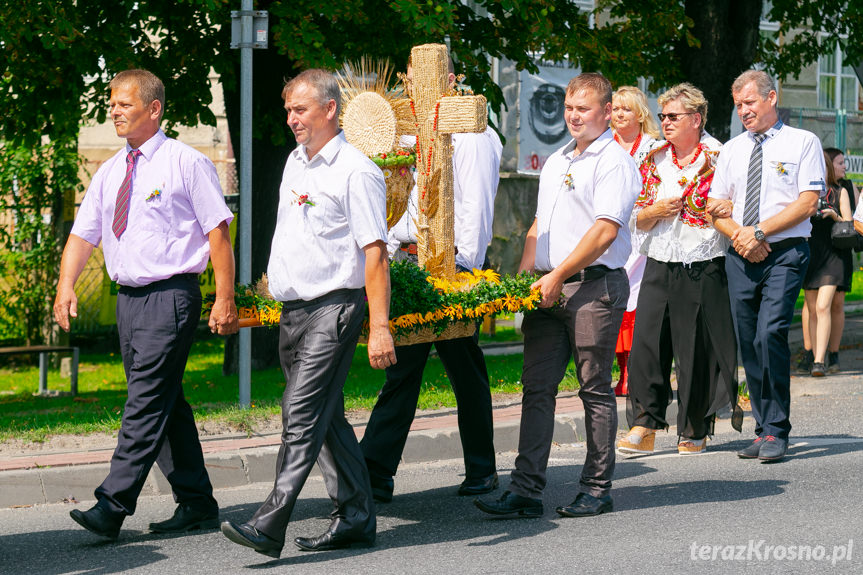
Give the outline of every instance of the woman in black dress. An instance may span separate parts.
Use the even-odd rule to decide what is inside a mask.
[[[812,231],[809,239],[810,253],[810,262],[803,284],[806,302],[809,312],[809,333],[814,359],[810,372],[812,376],[819,377],[826,374],[826,355],[831,329],[831,307],[833,298],[838,289],[847,290],[845,263],[842,258],[844,250],[834,249],[831,239],[831,231],[834,224],[839,221],[850,221],[852,217],[848,192],[837,183],[831,159],[825,154],[828,193],[820,199],[818,212],[812,219]]]

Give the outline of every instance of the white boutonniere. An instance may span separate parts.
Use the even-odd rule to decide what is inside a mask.
[[[567,173],[564,178],[564,184],[567,190],[570,190],[574,189],[574,184],[573,177],[571,173]]]

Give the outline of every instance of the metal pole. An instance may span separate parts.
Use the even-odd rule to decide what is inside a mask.
[[[241,59],[241,96],[240,100],[241,110],[240,195],[239,224],[239,281],[242,285],[251,283],[251,251],[252,165],[252,121],[253,23],[253,0],[242,0],[242,9],[243,13],[241,23],[242,30]],[[239,401],[241,408],[249,408],[251,392],[251,332],[249,328],[240,330],[239,337]]]

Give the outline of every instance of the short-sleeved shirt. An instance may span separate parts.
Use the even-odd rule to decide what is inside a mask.
[[[763,221],[779,213],[806,191],[816,191],[822,196],[825,192],[825,165],[821,143],[813,133],[778,122],[766,132],[766,138],[762,143],[762,172],[759,208],[759,221]],[[747,173],[751,154],[755,145],[754,133],[745,132],[728,141],[721,149],[711,189],[707,197],[721,199],[730,199],[733,203],[732,219],[742,226],[746,200]],[[811,222],[806,218],[802,222],[768,237],[767,242],[774,242],[789,238],[810,236]]]
[[[168,137],[160,130],[141,146],[132,177],[132,191],[129,201],[127,227],[118,240],[112,230],[117,193],[126,176],[126,157],[132,149],[128,144],[103,164],[94,176],[80,207],[71,233],[94,245],[102,244],[108,276],[122,286],[140,287],[184,273],[202,273],[206,268],[210,253],[207,234],[224,222],[229,222],[234,218],[225,203],[215,166],[205,155],[188,146]]]
[[[339,289],[356,289],[365,286],[365,260],[363,248],[377,241],[386,241],[386,186],[382,172],[373,162],[345,140],[343,132],[339,132],[310,160],[304,145],[299,145],[289,156],[284,169],[281,185],[277,219],[268,266],[268,286],[273,296],[280,301],[311,300]]]
[[[640,190],[640,177],[634,161],[613,139],[609,128],[580,154],[575,155],[575,139],[550,155],[540,174],[537,213],[537,236],[535,270],[550,271],[561,264],[574,250],[584,235],[598,219],[610,220],[620,226],[616,238],[609,247],[592,265],[604,265],[610,268],[619,268],[624,266],[631,253],[630,233],[628,225],[632,210]]]

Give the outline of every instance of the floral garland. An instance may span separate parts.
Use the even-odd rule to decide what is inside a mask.
[[[492,270],[458,273],[453,281],[431,276],[423,269],[408,261],[401,261],[390,264],[392,292],[390,330],[395,337],[411,334],[419,329],[430,328],[438,335],[455,322],[469,323],[504,312],[523,312],[535,309],[541,298],[540,291],[529,288],[539,277],[525,272],[515,276],[501,276]],[[255,318],[268,327],[279,325],[282,303],[274,300],[266,290],[266,284],[264,279],[255,286],[237,285],[235,301],[241,316]],[[204,299],[204,312],[209,313],[215,300],[215,294],[208,294]],[[366,321],[365,332],[369,328]]]
[[[370,156],[370,158],[379,168],[392,168],[409,167],[415,165],[417,156],[414,148],[396,148],[388,153],[381,153]]]
[[[699,143],[699,153],[703,149],[705,153],[705,162],[696,175],[690,182],[682,179],[676,183],[684,189],[681,195],[683,203],[679,216],[684,223],[692,227],[704,229],[710,227],[705,215],[707,196],[711,185],[715,170],[714,166],[717,153],[709,151]],[[676,166],[676,154],[671,143],[667,143],[649,153],[639,168],[642,179],[642,189],[634,205],[640,209],[653,204],[656,198],[661,181],[655,159],[657,154],[670,148]]]

